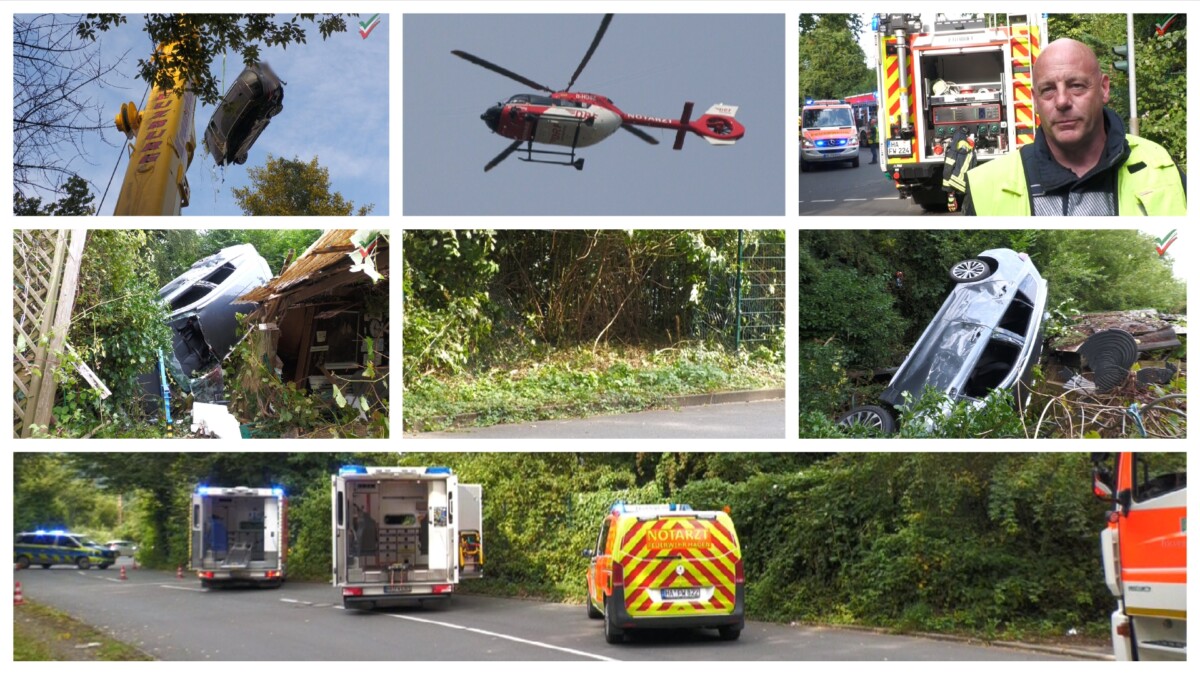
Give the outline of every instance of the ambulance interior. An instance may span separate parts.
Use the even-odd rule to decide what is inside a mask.
[[[278,522],[278,499],[261,496],[227,496],[205,495],[194,506],[193,522],[203,524],[194,535],[200,537],[200,569],[243,569],[252,568],[273,569],[279,566],[278,532],[267,532],[266,522]]]
[[[345,513],[339,513],[345,535],[346,577],[349,582],[385,582],[393,584],[422,581],[448,581],[451,573],[449,531],[450,510],[446,482],[434,480],[367,480],[347,480],[344,499]]]

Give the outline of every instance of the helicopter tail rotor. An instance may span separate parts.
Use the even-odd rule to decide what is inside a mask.
[[[705,114],[688,125],[689,130],[705,139],[710,145],[719,146],[732,145],[743,137],[745,133],[745,127],[734,118],[739,107],[719,103],[710,107]],[[677,149],[681,144],[677,141]]]

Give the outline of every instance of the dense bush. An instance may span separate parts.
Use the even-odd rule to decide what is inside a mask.
[[[1106,506],[1091,496],[1086,453],[846,453],[830,455],[794,453],[444,453],[404,454],[399,462],[416,466],[451,466],[462,482],[483,484],[484,494],[485,579],[466,582],[469,591],[581,601],[585,592],[586,549],[594,549],[601,518],[614,502],[644,503],[681,502],[702,510],[730,509],[742,545],[749,617],[760,620],[829,622],[997,636],[1056,635],[1073,628],[1104,636],[1112,599],[1105,587],[1096,543]],[[142,563],[168,569],[187,564],[187,508],[195,483],[237,485],[279,484],[291,495],[289,572],[292,579],[328,580],[330,567],[329,474],[342,462],[395,465],[394,453],[358,456],[207,453],[147,454],[134,463],[121,453],[85,453],[64,462],[57,455],[17,457],[14,521],[24,528],[64,517],[63,526],[92,522],[80,509],[90,502],[97,478],[121,493],[134,493]],[[76,487],[50,497],[46,481],[52,479]],[[112,512],[101,508],[97,521],[110,520]]]

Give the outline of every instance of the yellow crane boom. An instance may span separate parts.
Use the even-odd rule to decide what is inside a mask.
[[[116,116],[116,127],[132,141],[130,159],[113,215],[179,215],[182,208],[188,206],[190,194],[186,173],[193,157],[196,143],[194,119],[195,111],[195,94],[186,88],[181,95],[175,92],[181,83],[173,70],[172,88],[153,87],[145,109],[139,112],[134,102],[124,103]],[[169,44],[160,47],[160,52],[168,57],[177,46]]]

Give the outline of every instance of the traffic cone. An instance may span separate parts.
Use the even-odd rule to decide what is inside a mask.
[[[24,603],[21,584],[19,581],[15,582],[14,595],[14,606],[21,605],[25,604]]]
[[[127,580],[127,577],[126,568],[123,564],[120,568],[120,580],[123,581]]]
[[[177,569],[176,578],[178,579],[182,579],[183,577],[182,566],[178,566]]]

